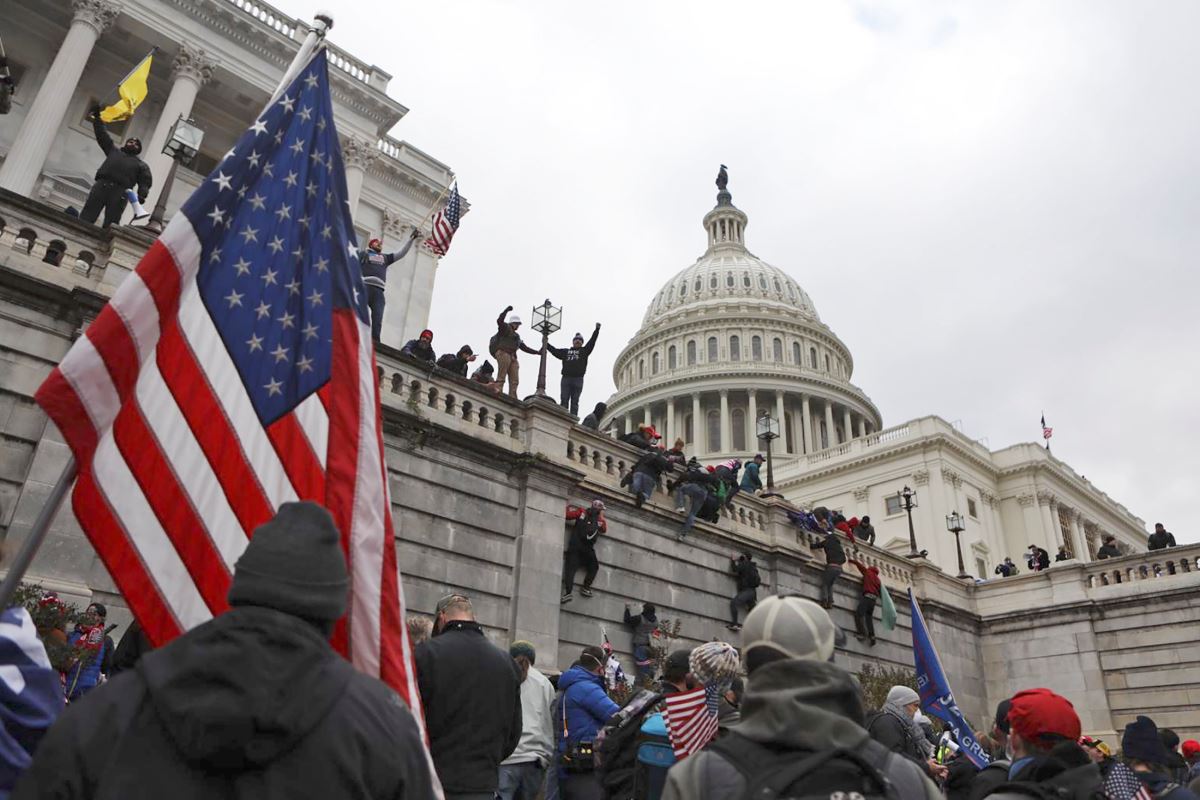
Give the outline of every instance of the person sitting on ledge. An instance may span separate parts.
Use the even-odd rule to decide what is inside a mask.
[[[431,346],[433,334],[432,330],[426,329],[421,332],[418,338],[408,341],[401,350],[401,354],[416,359],[432,363],[436,361],[437,357]]]
[[[440,357],[436,362],[438,367],[447,371],[465,378],[467,375],[468,364],[475,361],[476,357],[473,352],[472,348],[468,345],[463,345],[456,354],[446,354]]]

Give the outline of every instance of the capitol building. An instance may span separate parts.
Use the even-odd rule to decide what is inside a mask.
[[[885,428],[882,414],[866,393],[852,382],[854,358],[837,334],[822,322],[812,298],[791,275],[753,254],[746,246],[747,214],[735,206],[722,179],[715,207],[702,218],[708,247],[697,261],[671,277],[650,300],[641,326],[615,360],[613,375],[617,390],[609,400],[606,426],[617,435],[650,424],[670,443],[682,438],[687,453],[709,464],[766,451],[766,442],[756,438],[759,418],[770,415],[779,434],[771,445],[775,490],[795,504],[810,508],[821,504],[851,517],[869,515],[878,533],[876,544],[899,554],[910,552],[908,514],[898,493],[906,486],[915,493],[914,529],[921,532],[917,544],[936,565],[950,572],[958,569],[955,539],[947,530],[946,516],[957,511],[966,523],[961,535],[966,572],[987,578],[1006,555],[1023,565],[1022,553],[1033,543],[1055,555],[1062,546],[1073,559],[1092,560],[1105,535],[1113,534],[1124,551],[1145,549],[1146,524],[1035,442],[994,451],[934,415]]]

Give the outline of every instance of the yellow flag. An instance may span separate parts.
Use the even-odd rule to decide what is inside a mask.
[[[124,79],[117,87],[120,100],[116,103],[102,110],[100,115],[103,122],[110,123],[127,119],[132,116],[135,111],[147,96],[148,90],[147,82],[154,53],[153,49]]]

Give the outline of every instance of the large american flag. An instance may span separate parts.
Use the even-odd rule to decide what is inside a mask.
[[[225,610],[232,569],[253,531],[287,501],[311,499],[328,507],[341,531],[352,582],[349,613],[338,625],[333,644],[362,671],[385,681],[403,697],[424,729],[404,614],[382,444],[378,387],[361,275],[351,255],[354,239],[340,148],[334,123],[325,54],[322,48],[256,120],[187,202],[38,391],[36,399],[65,436],[79,467],[72,501],[76,517],[152,642],[162,644]]]
[[[453,237],[459,226],[460,219],[461,201],[456,184],[451,190],[443,208],[437,212],[432,223],[432,233],[423,244],[439,256],[444,256],[448,251]]]
[[[670,741],[677,759],[701,750],[714,739],[718,730],[718,707],[720,692],[716,686],[704,686],[682,693],[665,696],[665,717]]]

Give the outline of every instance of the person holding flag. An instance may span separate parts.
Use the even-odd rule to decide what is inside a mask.
[[[126,193],[136,187],[136,195],[139,203],[145,203],[153,179],[150,168],[139,156],[142,151],[142,142],[136,137],[129,137],[118,150],[107,130],[100,104],[95,103],[90,114],[96,140],[105,155],[105,159],[95,174],[95,180],[80,214],[80,220],[94,224],[103,209],[104,215],[103,228],[118,223],[127,203]]]

